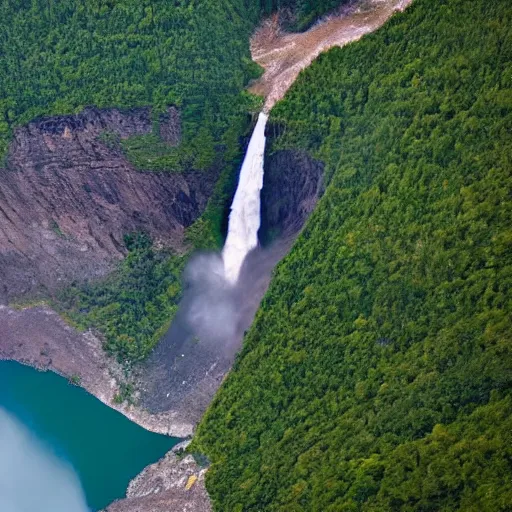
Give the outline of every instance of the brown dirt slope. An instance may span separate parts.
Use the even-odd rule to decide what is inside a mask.
[[[355,2],[338,13],[322,20],[305,33],[287,33],[281,30],[280,24],[275,17],[266,20],[255,34],[251,42],[252,58],[266,70],[263,76],[251,86],[250,91],[265,97],[265,110],[269,111],[276,102],[282,99],[301,71],[309,65],[321,53],[335,46],[342,46],[356,40],[380,27],[395,12],[406,8],[413,0],[365,0]]]
[[[99,136],[104,132],[111,132],[122,138],[149,133],[152,125],[149,108],[141,108],[124,112],[116,109],[102,110],[89,108],[79,115],[54,117],[35,121],[17,130],[10,148],[7,168],[0,170],[0,304],[18,296],[36,291],[40,288],[52,289],[71,281],[103,276],[112,268],[112,264],[125,254],[123,235],[130,232],[143,231],[149,233],[158,244],[181,250],[183,241],[183,232],[203,211],[217,176],[217,172],[138,172],[126,159],[120,150],[102,143]],[[165,130],[174,145],[180,127],[164,125]],[[168,124],[179,123],[179,116],[170,112]]]

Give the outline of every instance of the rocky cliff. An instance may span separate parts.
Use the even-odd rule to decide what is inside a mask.
[[[294,236],[298,233],[313,210],[319,197],[323,192],[323,164],[309,157],[306,152],[283,150],[276,152],[269,157],[266,166],[261,199],[262,213],[262,223],[260,231],[260,238],[265,245],[275,238],[287,239]]]
[[[16,130],[5,168],[0,170],[0,303],[4,303],[15,297],[43,289],[51,290],[68,282],[105,275],[125,253],[123,237],[127,232],[146,231],[159,246],[165,246],[180,250],[183,243],[183,232],[203,211],[218,174],[215,169],[206,172],[192,171],[183,173],[163,172],[140,172],[131,165],[118,147],[105,143],[107,133],[122,138],[150,133],[152,129],[151,113],[147,107],[123,112],[117,109],[100,110],[89,108],[77,115],[40,119]],[[161,119],[160,130],[170,145],[177,145],[180,134],[180,114],[173,108]]]

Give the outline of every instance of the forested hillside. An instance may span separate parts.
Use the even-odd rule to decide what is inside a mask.
[[[512,324],[512,136],[512,8],[509,0],[415,0],[407,11],[394,17],[382,30],[342,49],[331,50],[304,72],[271,116],[283,134],[272,147],[303,148],[326,163],[328,189],[289,256],[280,264],[240,356],[200,426],[191,450],[205,453],[212,463],[206,483],[217,511],[441,511],[508,512],[512,502]]]
[[[289,9],[295,14],[296,18],[295,28],[299,30],[307,29],[318,18],[344,4],[348,4],[350,0],[260,0],[265,13],[270,13],[278,9],[285,8]]]
[[[184,144],[177,150],[164,149],[156,136],[146,136],[125,147],[137,165],[156,169],[191,166],[205,168],[213,162],[215,144],[234,148],[246,111],[257,109],[257,101],[241,91],[250,79],[258,76],[260,69],[250,59],[249,38],[261,16],[281,7],[291,7],[297,14],[297,28],[307,27],[316,17],[341,4],[340,0],[313,2],[298,0],[169,1],[165,0],[69,0],[58,2],[51,0],[1,0],[0,28],[0,158],[5,155],[14,128],[40,116],[80,112],[84,106],[111,107],[153,106],[155,122],[168,105],[177,105],[183,109]]]
[[[154,107],[155,122],[168,105],[178,105],[182,110],[184,141],[180,156],[189,166],[206,167],[212,162],[214,143],[235,146],[242,121],[253,100],[241,91],[250,78],[258,76],[259,68],[250,60],[249,38],[260,15],[259,0],[207,0],[202,2],[157,0],[66,0],[2,0],[0,23],[0,155],[5,153],[13,128],[38,116],[79,112],[85,105],[128,107],[150,105]],[[158,145],[154,139],[146,138],[144,145]]]

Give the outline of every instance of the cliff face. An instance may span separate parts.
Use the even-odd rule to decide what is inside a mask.
[[[261,197],[262,215],[262,226],[260,230],[260,238],[264,243],[273,238],[287,238],[298,233],[313,210],[319,197],[323,191],[323,164],[313,159],[303,152],[287,150],[282,150],[275,153],[270,156],[265,166],[264,184]]]
[[[70,281],[100,277],[110,270],[113,263],[125,254],[123,234],[136,231],[146,231],[159,245],[181,250],[183,241],[183,232],[203,211],[217,176],[216,171],[176,173],[141,172],[134,169],[118,148],[111,147],[100,140],[103,133],[112,133],[121,138],[151,133],[152,123],[149,109],[143,108],[123,112],[116,109],[102,110],[90,108],[78,115],[54,117],[35,121],[17,130],[9,153],[7,167],[0,170],[0,304],[14,297],[44,288],[51,290]],[[179,113],[173,108],[160,124],[169,144],[175,145],[180,134]]]

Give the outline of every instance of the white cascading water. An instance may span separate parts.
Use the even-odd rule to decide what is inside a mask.
[[[252,135],[240,173],[238,185],[230,212],[227,237],[223,251],[223,260],[226,280],[233,285],[237,282],[242,265],[247,254],[258,245],[258,232],[260,225],[260,192],[263,186],[265,139],[265,129],[268,117],[263,111],[259,116],[256,126]]]

